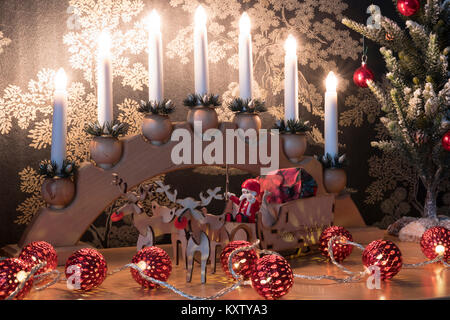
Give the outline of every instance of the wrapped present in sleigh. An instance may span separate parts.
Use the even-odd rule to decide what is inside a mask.
[[[230,241],[237,240],[246,240],[251,242],[259,238],[261,248],[280,252],[289,253],[299,251],[317,244],[320,235],[323,229],[332,224],[333,218],[334,195],[325,193],[318,193],[317,185],[313,178],[302,168],[291,168],[278,170],[272,174],[258,178],[261,188],[260,192],[261,204],[259,211],[256,216],[256,223],[226,222],[225,227],[229,235]],[[239,207],[232,201],[228,201],[225,212],[232,212],[235,216]]]

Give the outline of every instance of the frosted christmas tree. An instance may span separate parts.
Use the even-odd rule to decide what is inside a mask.
[[[393,1],[405,23],[405,28],[380,14],[376,18],[376,26],[367,26],[344,18],[342,22],[347,26],[380,45],[380,51],[385,61],[387,70],[386,83],[378,84],[369,79],[367,84],[381,105],[384,115],[381,119],[391,139],[372,142],[372,146],[385,150],[392,150],[411,164],[426,190],[426,194],[422,216],[437,223],[437,197],[440,183],[449,177],[450,155],[450,84],[448,68],[448,60],[450,36],[449,30],[450,22],[450,1],[429,0],[425,1],[413,0]]]

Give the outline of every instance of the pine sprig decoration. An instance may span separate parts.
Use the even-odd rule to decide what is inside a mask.
[[[193,108],[201,106],[205,107],[214,108],[221,106],[221,103],[219,95],[210,94],[208,95],[202,95],[194,93],[195,94],[189,94],[185,100],[183,102],[184,105],[189,108]]]
[[[286,121],[282,119],[278,120],[277,120],[274,126],[274,129],[278,129],[281,134],[288,134],[305,133],[311,131],[312,129],[310,125],[309,121],[304,121],[300,119],[298,120],[290,120]]]
[[[58,172],[58,166],[56,162],[53,162],[49,160],[43,160],[39,165],[39,171],[38,169],[39,174],[47,178],[52,178],[57,177],[64,178],[68,178],[74,175],[78,169],[75,162],[68,160],[64,160],[63,163],[62,167],[60,172]]]
[[[349,163],[348,162],[346,155],[344,154],[340,156],[339,155],[333,156],[331,154],[327,153],[327,154],[321,157],[315,156],[315,157],[318,161],[322,163],[323,168],[327,169],[332,168],[337,169],[341,169],[347,167]]]
[[[229,110],[235,113],[262,113],[267,111],[267,109],[264,102],[258,99],[249,99],[235,98],[228,106]]]
[[[158,115],[168,115],[174,112],[175,111],[175,107],[174,103],[170,100],[165,99],[162,101],[152,101],[146,102],[142,100],[141,99],[140,105],[137,111],[141,113],[151,114]]]
[[[84,130],[87,134],[97,137],[105,136],[110,137],[116,138],[122,135],[126,135],[128,133],[129,125],[116,120],[110,122],[106,122],[104,125],[100,125],[98,121],[87,124]]]

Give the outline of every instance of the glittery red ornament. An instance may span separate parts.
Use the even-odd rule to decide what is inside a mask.
[[[443,136],[441,142],[442,142],[442,146],[446,151],[450,151],[450,131],[447,131]]]
[[[57,265],[57,255],[56,251],[52,245],[44,241],[37,241],[29,244],[24,247],[21,252],[18,258],[22,260],[28,264],[32,267],[41,263],[45,262],[48,263],[34,274],[37,275],[56,269]]]
[[[402,256],[400,251],[398,247],[392,242],[388,240],[375,240],[370,243],[365,249],[362,256],[363,265],[367,268],[371,266],[376,266],[380,268],[380,279],[383,280],[389,279],[395,276],[400,270],[402,266]],[[375,270],[372,270],[372,273],[375,274]]]
[[[425,231],[421,238],[420,244],[422,251],[426,257],[431,260],[435,258],[439,254],[444,255],[444,259],[449,262],[450,258],[450,230],[444,227],[436,226]]]
[[[397,3],[397,7],[400,13],[405,16],[411,16],[415,14],[416,14],[420,7],[420,3],[419,0],[398,0]]]
[[[24,281],[28,274],[31,270],[31,266],[19,259],[15,258],[8,258],[0,261],[0,300],[3,300],[9,297],[15,290],[20,283]],[[15,297],[15,299],[23,299],[30,291],[32,287],[33,283],[33,278],[29,279],[23,288]]]
[[[79,289],[84,291],[88,291],[102,284],[106,277],[107,273],[107,265],[103,255],[98,252],[96,249],[85,248],[77,251],[70,256],[67,261],[65,267],[65,273],[68,280],[73,280],[73,283],[76,289]],[[79,284],[79,288],[77,288],[77,284]],[[79,275],[79,281],[77,278]]]
[[[161,281],[167,281],[171,273],[172,268],[172,264],[169,256],[163,249],[156,247],[146,247],[139,251],[132,259],[132,263],[137,265],[141,269],[145,275]],[[131,269],[132,278],[143,287],[146,288],[150,288],[152,289],[160,286],[153,283],[142,278],[139,272],[134,269]]]
[[[277,255],[268,255],[258,259],[254,267],[251,278],[253,288],[263,297],[270,300],[277,299],[288,293],[293,284],[293,273],[291,268],[286,259]]]
[[[354,72],[353,79],[354,83],[359,87],[363,88],[367,88],[368,87],[367,82],[368,80],[372,80],[374,79],[374,75],[372,71],[367,67],[366,63],[362,63],[361,67],[360,67]]]
[[[247,281],[251,276],[253,267],[258,259],[258,255],[254,249],[243,251],[236,253],[232,259],[233,269],[236,274],[243,276]],[[235,241],[228,243],[222,251],[220,258],[223,270],[229,277],[233,278],[233,277],[228,267],[228,260],[231,253],[235,250],[242,247],[250,246],[251,243],[244,241]]]
[[[344,228],[339,226],[332,226],[325,229],[322,233],[319,239],[319,248],[321,252],[325,257],[329,258],[328,248],[328,244],[330,239],[335,236],[340,236],[345,237],[348,241],[353,241],[352,235]],[[333,244],[333,256],[337,262],[341,262],[350,255],[354,247],[350,245],[343,245],[339,240],[335,240]]]

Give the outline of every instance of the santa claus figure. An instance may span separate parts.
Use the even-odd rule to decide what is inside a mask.
[[[248,223],[255,223],[256,218],[256,214],[260,208],[260,202],[259,198],[260,190],[260,186],[259,182],[255,179],[247,179],[242,185],[242,194],[239,198],[235,195],[231,193],[228,193],[229,199],[239,206],[238,212],[237,212],[235,218],[231,213],[227,213],[225,217],[226,221],[232,221]]]

